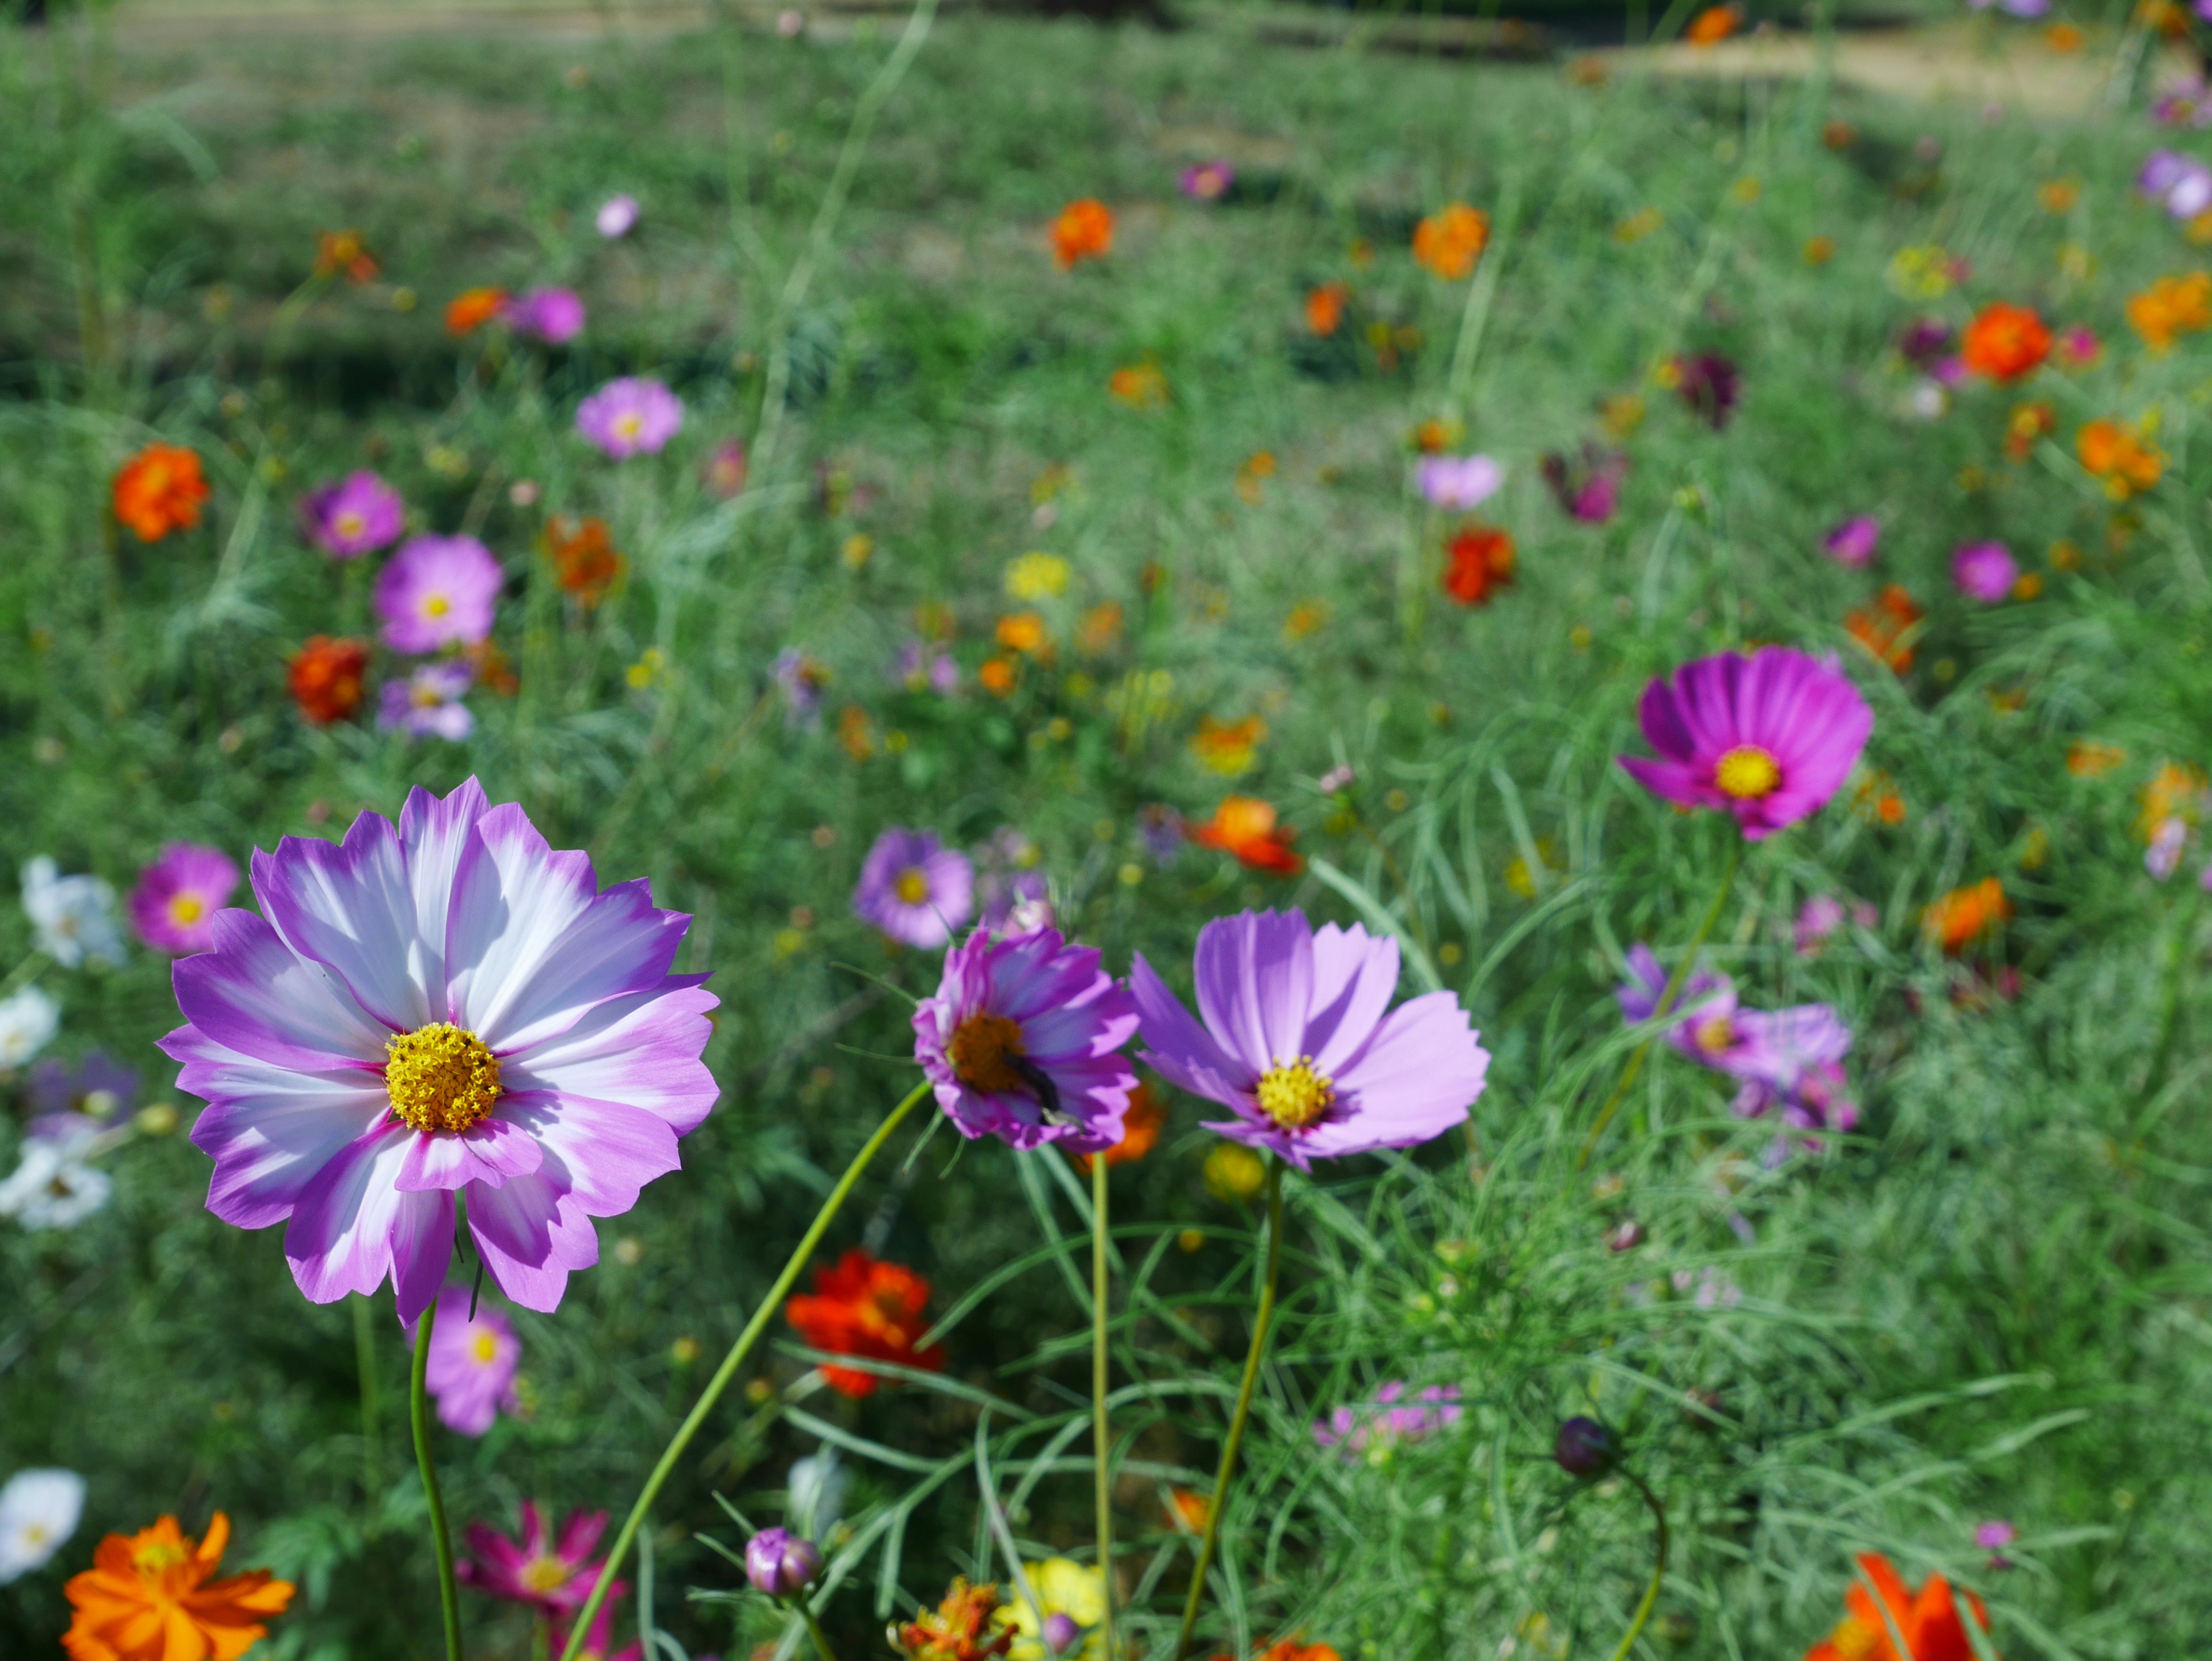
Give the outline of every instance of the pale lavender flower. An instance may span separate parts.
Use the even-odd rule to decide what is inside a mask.
[[[1759,1080],[1783,1092],[1794,1089],[1807,1068],[1840,1061],[1851,1047],[1852,1034],[1830,1005],[1815,1003],[1768,1012],[1741,1008],[1733,981],[1725,976],[1697,970],[1686,978],[1668,1015],[1668,1043],[1686,1057],[1738,1079]],[[1639,943],[1628,954],[1629,977],[1616,993],[1625,1019],[1634,1025],[1653,1019],[1668,977],[1650,948]]]
[[[447,661],[419,665],[407,677],[387,679],[380,689],[380,728],[403,730],[413,737],[438,737],[458,742],[469,737],[473,729],[474,715],[462,699],[473,682],[473,671],[465,662]]]
[[[1828,532],[1820,544],[1825,553],[1847,567],[1863,568],[1870,563],[1876,551],[1881,530],[1881,520],[1872,515],[1857,515],[1842,521]]]
[[[786,696],[786,727],[811,728],[819,725],[822,690],[830,678],[827,666],[797,648],[787,648],[772,661],[770,675]]]
[[[1418,487],[1424,498],[1433,506],[1450,511],[1469,511],[1496,493],[1503,483],[1503,468],[1495,459],[1483,453],[1462,457],[1428,455],[1421,458],[1415,467]]]
[[[956,850],[945,849],[933,834],[894,826],[879,834],[866,856],[852,901],[856,914],[896,942],[923,949],[943,947],[975,913],[973,869],[966,857]]]
[[[1182,816],[1166,804],[1152,803],[1139,809],[1138,822],[1139,837],[1153,861],[1163,867],[1173,865],[1178,858],[1188,837]]]
[[[1008,933],[1007,923],[1018,907],[1044,900],[1049,887],[1042,872],[1036,868],[1041,858],[1035,842],[1013,826],[1002,826],[989,840],[973,849],[972,857],[977,873],[976,892],[984,924],[995,933]]]
[[[603,238],[613,240],[625,236],[635,227],[640,216],[640,204],[634,196],[624,193],[611,197],[599,207],[595,216],[595,228]]]
[[[1879,920],[1875,908],[1863,901],[1854,901],[1847,907],[1840,899],[1826,895],[1809,897],[1801,910],[1795,928],[1795,946],[1799,955],[1813,956],[1826,940],[1840,930],[1847,921],[1870,930]]]
[[[398,539],[404,529],[404,503],[400,495],[371,471],[357,471],[337,481],[319,487],[300,498],[295,514],[302,538],[334,559],[350,559],[384,549]]]
[[[482,541],[470,536],[419,536],[406,542],[379,574],[372,594],[373,607],[383,620],[382,641],[389,648],[404,653],[428,653],[452,645],[476,645],[489,635],[502,576],[498,562]]]
[[[2145,867],[2154,879],[2162,882],[2169,879],[2179,867],[2187,837],[2188,824],[2179,816],[2171,816],[2160,822],[2152,833],[2145,855]]]
[[[909,639],[902,644],[890,672],[893,684],[910,692],[933,691],[941,696],[949,696],[957,689],[959,674],[957,662],[950,653],[917,639]]]
[[[1951,570],[1955,586],[1965,595],[1984,604],[1996,604],[2008,598],[2019,575],[2018,566],[2004,544],[1995,540],[1962,545],[1954,554]]]
[[[53,1142],[72,1150],[80,1149],[101,1132],[114,1127],[134,1104],[142,1082],[137,1073],[96,1050],[88,1052],[75,1067],[52,1057],[38,1062],[29,1074],[29,1094],[35,1113],[26,1126],[26,1135],[33,1139]]]
[[[548,344],[562,344],[580,333],[586,321],[586,311],[582,299],[572,290],[556,288],[532,289],[504,303],[501,308],[500,318],[518,333]]]
[[[576,429],[592,444],[614,460],[659,452],[683,426],[685,406],[663,382],[647,378],[623,377],[607,383],[580,403],[575,418]]]
[[[1315,1443],[1322,1447],[1341,1446],[1352,1452],[1363,1452],[1373,1445],[1379,1451],[1401,1442],[1420,1439],[1462,1421],[1465,1409],[1457,1405],[1462,1393],[1455,1385],[1431,1386],[1408,1396],[1409,1386],[1399,1380],[1382,1385],[1367,1404],[1336,1407],[1327,1420],[1316,1422],[1312,1428]]]
[[[512,1415],[520,1408],[514,1384],[522,1348],[511,1322],[502,1312],[473,1298],[468,1288],[448,1287],[439,1294],[429,1351],[426,1358],[426,1388],[436,1398],[439,1418],[450,1430],[474,1438],[486,1434],[501,1409]],[[477,1305],[473,1317],[469,1314],[472,1301]]]

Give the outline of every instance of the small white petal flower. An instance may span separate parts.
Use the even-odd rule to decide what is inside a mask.
[[[85,1481],[74,1472],[58,1469],[33,1469],[19,1472],[0,1488],[0,1585],[5,1585],[46,1565],[74,1534],[81,1518],[86,1489]]]
[[[0,1184],[0,1216],[12,1216],[28,1230],[65,1229],[75,1226],[103,1208],[112,1193],[112,1181],[103,1171],[73,1159],[63,1147],[52,1142],[35,1141],[27,1143],[16,1171]]]
[[[111,966],[118,966],[125,961],[126,948],[112,885],[92,875],[61,876],[52,858],[42,855],[27,861],[22,871],[22,904],[38,934],[40,947],[62,966],[75,969],[88,958]]]
[[[59,1005],[38,986],[27,986],[0,1002],[0,1069],[17,1068],[27,1063],[52,1039],[58,1029]]]

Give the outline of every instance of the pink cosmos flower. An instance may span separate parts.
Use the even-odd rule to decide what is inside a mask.
[[[1845,520],[1835,526],[1822,540],[1822,551],[1841,563],[1855,569],[1869,564],[1875,553],[1881,530],[1880,520],[1871,515],[1859,515]]]
[[[1473,454],[1463,457],[1433,455],[1422,457],[1416,466],[1417,484],[1422,496],[1433,506],[1453,511],[1469,511],[1496,493],[1503,483],[1503,468],[1495,459],[1485,454]]]
[[[1802,907],[1794,930],[1795,948],[1801,956],[1812,956],[1849,921],[1870,930],[1879,920],[1875,908],[1863,901],[1855,901],[1847,908],[1842,901],[1830,895],[1810,897]]]
[[[491,806],[473,778],[441,800],[416,788],[398,823],[364,812],[340,844],[291,837],[252,859],[251,880],[263,915],[228,909],[214,916],[211,951],[176,964],[174,986],[186,1022],[161,1045],[182,1068],[178,1087],[208,1101],[191,1140],[216,1162],[207,1203],[219,1218],[246,1229],[287,1223],[284,1250],[301,1292],[318,1303],[393,1282],[402,1320],[415,1320],[443,1286],[453,1255],[457,1194],[466,1197],[468,1228],[491,1281],[509,1301],[544,1312],[558,1306],[569,1275],[598,1261],[592,1219],[627,1213],[644,1184],[680,1165],[676,1141],[705,1118],[718,1090],[701,1060],[716,1000],[696,977],[669,972],[689,918],[654,909],[643,880],[599,891],[586,855],[551,850],[518,805]]]
[[[1398,943],[1329,923],[1316,933],[1301,910],[1242,914],[1209,922],[1200,932],[1194,961],[1200,1025],[1139,954],[1129,979],[1147,1049],[1139,1058],[1178,1086],[1231,1108],[1234,1117],[1206,1127],[1249,1146],[1273,1151],[1304,1171],[1312,1160],[1419,1144],[1463,1122],[1483,1086],[1489,1058],[1454,995],[1435,991],[1388,1009],[1400,975]]]
[[[468,662],[430,662],[416,666],[407,677],[386,680],[380,691],[379,727],[403,730],[413,737],[436,736],[459,743],[473,732],[474,715],[462,699],[473,683],[474,672]]]
[[[623,192],[611,198],[599,207],[595,216],[595,228],[603,238],[612,240],[622,238],[635,227],[640,216],[640,204],[634,196]]]
[[[1578,522],[1601,524],[1608,521],[1616,511],[1629,461],[1622,452],[1603,449],[1586,441],[1582,446],[1578,459],[1571,460],[1559,453],[1548,453],[1540,459],[1540,472],[1562,508]]]
[[[439,1419],[452,1431],[474,1438],[486,1434],[501,1409],[513,1415],[520,1405],[514,1386],[522,1348],[506,1315],[480,1301],[473,1319],[469,1313],[472,1294],[457,1285],[440,1293],[426,1369],[426,1386],[437,1401]]]
[[[992,1135],[1022,1150],[1058,1141],[1072,1152],[1096,1153],[1121,1141],[1128,1097],[1138,1080],[1121,1050],[1138,1031],[1137,1009],[1129,996],[1101,967],[1097,950],[1069,945],[1051,928],[997,941],[981,927],[947,953],[939,991],[915,1010],[915,1055],[954,1127],[971,1141]]]
[[[642,453],[658,453],[684,425],[684,405],[665,384],[652,379],[625,377],[611,381],[581,402],[577,412],[575,427],[585,438],[610,458],[621,460]]]
[[[716,446],[702,467],[702,479],[706,488],[720,499],[731,501],[744,491],[748,472],[748,457],[744,446],[737,439],[726,439]]]
[[[2003,543],[1990,541],[1963,545],[1953,554],[1952,574],[1955,586],[1968,597],[1984,604],[1996,604],[2008,598],[2019,574],[2016,563]]]
[[[893,826],[879,835],[865,860],[852,902],[856,914],[894,940],[925,950],[943,946],[975,914],[974,870],[963,854],[943,847],[933,835]]]
[[[373,593],[373,605],[385,624],[380,636],[386,646],[402,653],[428,653],[450,645],[476,645],[489,636],[502,577],[498,562],[481,541],[469,536],[422,536],[408,540],[379,574]]]
[[[380,551],[397,540],[404,529],[404,505],[402,496],[372,472],[358,471],[338,481],[319,487],[301,498],[295,510],[301,533],[307,541],[335,559],[349,559]]]
[[[1194,200],[1211,203],[1223,198],[1234,184],[1237,169],[1226,161],[1212,161],[1192,165],[1179,172],[1177,182],[1180,192]]]
[[[1848,777],[1872,728],[1872,709],[1837,667],[1790,648],[1769,646],[1747,657],[1726,653],[1693,661],[1648,685],[1638,704],[1639,726],[1658,757],[1620,757],[1623,768],[1657,796],[1685,806],[1723,810],[1735,815],[1747,841],[1763,838],[1818,811]]]
[[[564,1625],[587,1602],[605,1570],[605,1563],[591,1560],[609,1522],[608,1512],[577,1511],[570,1514],[556,1542],[543,1512],[534,1501],[521,1502],[521,1538],[513,1540],[483,1523],[471,1523],[465,1531],[471,1556],[455,1563],[458,1579],[485,1595],[528,1606],[559,1627]],[[625,1583],[617,1581],[602,1607],[606,1609],[628,1589]]]
[[[1368,1404],[1334,1408],[1328,1420],[1316,1422],[1312,1428],[1315,1443],[1322,1447],[1343,1446],[1350,1452],[1363,1452],[1372,1444],[1383,1448],[1399,1442],[1419,1439],[1459,1422],[1465,1416],[1457,1386],[1429,1386],[1414,1394],[1407,1406],[1408,1386],[1400,1380],[1381,1385]]]
[[[563,344],[581,332],[586,322],[586,310],[581,297],[570,289],[556,288],[532,289],[501,305],[500,318],[518,333],[548,344]]]
[[[143,869],[125,904],[133,928],[151,949],[179,956],[206,951],[211,943],[210,930],[214,915],[228,904],[241,874],[233,860],[221,849],[203,845],[173,843],[164,845],[156,861]]]
[[[1852,1035],[1831,1005],[1814,1003],[1767,1012],[1741,1008],[1732,978],[1699,969],[1687,977],[1671,1012],[1667,1043],[1687,1058],[1740,1079],[1759,1080],[1784,1089],[1792,1088],[1807,1067],[1840,1060],[1851,1049]],[[1625,1020],[1632,1025],[1652,1019],[1668,978],[1649,946],[1638,943],[1627,955],[1628,975],[1616,994]]]

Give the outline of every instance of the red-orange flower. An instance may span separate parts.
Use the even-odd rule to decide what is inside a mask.
[[[495,287],[480,287],[465,290],[447,304],[444,315],[445,326],[449,334],[458,338],[467,335],[497,316],[508,298],[506,289]]]
[[[1291,831],[1278,829],[1278,811],[1265,800],[1234,795],[1224,798],[1208,823],[1190,827],[1188,833],[1194,842],[1229,853],[1249,867],[1279,874],[1293,874],[1304,869],[1304,861],[1290,846]]]
[[[1304,308],[1307,326],[1313,335],[1324,338],[1333,335],[1340,325],[1350,295],[1349,286],[1340,281],[1330,281],[1310,289],[1304,299]]]
[[[2048,357],[2051,346],[2051,332],[2033,308],[1998,301],[1985,307],[1967,326],[1961,339],[1961,356],[1967,369],[2000,381],[2011,381],[2031,373]]]
[[[1444,591],[1460,605],[1483,606],[1515,580],[1516,546],[1510,532],[1475,524],[1462,528],[1448,545],[1449,565],[1443,578]]]
[[[2153,488],[2160,478],[2165,459],[2161,453],[2142,442],[2136,432],[2115,420],[2103,417],[2084,424],[2076,435],[2076,453],[2086,471],[2104,480],[2107,494],[2116,501],[2124,501],[2131,494]]]
[[[914,1621],[897,1625],[890,1634],[892,1645],[909,1661],[984,1661],[1006,1655],[1014,1642],[1018,1629],[1009,1626],[994,1632],[994,1617],[1002,1606],[994,1585],[975,1585],[957,1576],[936,1611],[920,1610]]]
[[[198,454],[190,448],[156,442],[149,445],[125,463],[114,477],[112,491],[114,516],[146,544],[157,541],[175,531],[197,526],[202,506],[210,495]]]
[[[1279,1640],[1263,1651],[1255,1653],[1253,1661],[1342,1661],[1340,1653],[1334,1646],[1325,1644],[1306,1645],[1301,1639],[1293,1638]],[[1212,1661],[1233,1661],[1233,1658],[1226,1655],[1217,1655]]]
[[[918,1351],[915,1345],[927,1328],[921,1316],[932,1291],[928,1281],[903,1266],[878,1260],[863,1250],[853,1249],[833,1267],[816,1269],[816,1294],[793,1296],[785,1305],[787,1318],[812,1348],[833,1354],[853,1355],[930,1372],[941,1371],[945,1361],[942,1345]],[[873,1373],[832,1366],[823,1368],[825,1381],[842,1394],[857,1398],[871,1395],[884,1382]]]
[[[2012,916],[2012,907],[1999,879],[1992,875],[1976,884],[1956,888],[1924,908],[1922,916],[1923,930],[1948,953],[1955,954]]]
[[[1871,607],[1853,610],[1844,619],[1846,630],[1878,660],[1901,675],[1912,668],[1917,627],[1924,616],[1924,611],[1901,585],[1888,584],[1880,592]]]
[[[359,284],[374,281],[380,268],[357,229],[319,232],[313,275],[325,280],[343,273],[350,282]]]
[[[2212,326],[2212,277],[2200,271],[2183,277],[2161,277],[2126,301],[2126,319],[2155,355],[2169,350],[2180,333],[2198,332]]]
[[[1684,40],[1692,46],[1711,46],[1728,38],[1737,31],[1741,24],[1741,14],[1733,4],[1711,7],[1700,13],[1684,31]]]
[[[1166,1110],[1149,1081],[1141,1081],[1130,1094],[1121,1140],[1105,1150],[1104,1158],[1109,1167],[1140,1159],[1155,1147],[1166,1121]],[[1079,1169],[1088,1175],[1091,1170],[1092,1155],[1079,1153],[1073,1156]]]
[[[587,611],[602,600],[626,569],[623,555],[612,546],[611,527],[603,518],[587,517],[578,521],[562,514],[547,524],[544,545],[562,589],[576,596]]]
[[[2052,406],[2046,402],[2034,401],[2016,405],[2008,420],[2004,447],[2007,455],[2015,460],[2026,459],[2041,437],[2055,429],[2056,416]]]
[[[368,653],[364,642],[319,635],[311,637],[288,662],[289,691],[305,718],[316,726],[328,725],[352,715],[362,702]]]
[[[219,1566],[231,1531],[227,1516],[217,1511],[200,1542],[182,1534],[174,1517],[164,1516],[152,1527],[132,1536],[109,1534],[95,1552],[94,1568],[70,1579],[64,1590],[76,1613],[62,1644],[73,1661],[235,1661],[267,1634],[264,1619],[283,1613],[294,1594],[295,1586],[260,1570],[216,1581],[210,1579]]]
[[[1844,1594],[1848,1613],[1829,1637],[1808,1651],[1805,1661],[1972,1661],[1974,1652],[1948,1579],[1941,1574],[1931,1576],[1917,1594],[1911,1591],[1893,1566],[1879,1554],[1863,1554],[1857,1565],[1881,1595],[1879,1608],[1864,1584],[1855,1583]],[[1966,1595],[1977,1622],[1986,1631],[1989,1625],[1985,1607],[1971,1591]],[[1892,1637],[1892,1628],[1906,1646],[1901,1653]]]
[[[1086,198],[1070,202],[1054,220],[1050,231],[1055,264],[1064,272],[1086,259],[1103,259],[1111,249],[1115,222],[1113,210],[1100,200]]]
[[[1480,210],[1459,203],[1453,203],[1419,222],[1413,238],[1413,252],[1415,261],[1448,282],[1469,277],[1487,243],[1490,228],[1489,216]]]

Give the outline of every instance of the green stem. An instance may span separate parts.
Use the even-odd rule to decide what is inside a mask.
[[[2194,934],[2199,889],[2191,883],[2187,893],[2174,907],[2173,931],[2170,945],[2161,996],[2159,1031],[2141,1099],[2147,1104],[2154,1100],[2166,1077],[2179,1033],[2184,980],[2191,955],[2190,946]]]
[[[427,1498],[433,1533],[441,1602],[447,1661],[462,1661],[463,1653],[459,1601],[450,1533],[431,1452],[427,1366],[437,1307],[434,1300],[424,1309],[417,1325],[410,1388],[410,1418],[418,1466]]]
[[[371,1299],[364,1297],[354,1299],[354,1318],[363,1445],[362,1468],[365,1500],[373,1504],[381,1491],[380,1409],[375,1373],[376,1360]]]
[[[836,1658],[817,1619],[809,1605],[803,1602],[799,1604],[799,1611],[805,1621],[813,1644],[823,1661],[836,1661]]]
[[[1109,1401],[1109,1288],[1108,1216],[1108,1162],[1103,1149],[1091,1155],[1093,1222],[1092,1266],[1094,1319],[1093,1366],[1096,1525],[1102,1592],[1101,1652],[1106,1661],[1114,1661],[1114,1570],[1110,1460],[1112,1440]]]
[[[1689,946],[1668,981],[1650,1019],[1662,1020],[1672,1009],[1693,967],[1696,958],[1716,926],[1730,892],[1741,856],[1743,843],[1740,836],[1731,848],[1713,898]],[[1596,1145],[1640,1072],[1655,1039],[1648,1038],[1633,1052],[1617,1085],[1587,1135],[1576,1161],[1577,1171],[1585,1167]]]
[[[657,1463],[605,1558],[605,1566],[589,1599],[575,1616],[560,1661],[575,1661],[599,1608],[614,1581],[647,1514],[681,1457],[775,1314],[857,1182],[883,1146],[932,1088],[926,1078],[895,1108],[854,1157],[825,1201],[771,1288],[729,1351]]]
[[[52,960],[42,949],[33,948],[0,984],[0,1000],[3,1000],[36,979]]]
[[[1653,1573],[1627,1632],[1612,1657],[1612,1661],[1626,1661],[1654,1609],[1661,1589],[1668,1555],[1669,1538],[1668,1522],[1662,1506],[1650,1488],[1634,1475],[1624,1472],[1650,1506],[1656,1521],[1656,1561]]]
[[[1228,1435],[1222,1451],[1173,1661],[1184,1661],[1188,1654],[1237,1457],[1271,1326],[1279,1279],[1283,1222],[1281,1160],[1270,1157],[1267,1183],[1268,1231],[1262,1287],[1255,1314],[1254,1331]]]

